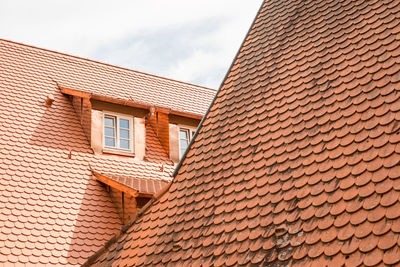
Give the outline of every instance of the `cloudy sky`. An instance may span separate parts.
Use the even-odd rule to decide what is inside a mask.
[[[171,78],[214,88],[218,88],[263,0],[134,0],[126,1],[116,0],[112,1],[96,0],[75,1],[69,0],[0,0],[0,38],[11,40],[62,52]]]

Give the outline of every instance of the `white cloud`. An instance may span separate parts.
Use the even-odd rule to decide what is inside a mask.
[[[40,0],[34,1],[24,0],[1,0],[0,5],[0,38],[21,42],[80,56],[105,61],[112,64],[124,66],[189,82],[198,82],[208,86],[217,87],[230,64],[256,12],[261,4],[261,0],[244,1],[240,0],[155,0],[141,1],[116,0],[112,1],[98,0],[73,1],[69,0]]]

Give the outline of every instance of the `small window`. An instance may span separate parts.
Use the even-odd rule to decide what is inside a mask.
[[[133,125],[133,121],[132,117],[114,114],[104,114],[104,148],[113,149],[118,149],[130,152],[134,151],[133,150],[133,144],[132,140],[133,132],[132,134]]]
[[[184,128],[180,128],[179,133],[179,140],[180,158],[183,156],[195,132],[195,130]]]

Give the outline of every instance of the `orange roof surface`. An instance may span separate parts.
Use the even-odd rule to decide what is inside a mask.
[[[59,86],[115,99],[128,100],[140,104],[167,108],[175,111],[203,116],[215,94],[215,90],[208,88],[161,77],[94,61],[64,54],[15,43],[0,39],[5,50],[11,50],[20,55],[18,58],[2,59],[6,62],[11,59],[13,61],[8,63],[27,65],[32,64],[39,64],[38,68],[52,76],[50,80],[56,81]],[[42,64],[43,68],[39,68]]]
[[[306,0],[272,0],[264,2],[235,60],[169,189],[140,216],[112,242],[87,262],[102,266],[162,265],[179,266],[265,265],[278,266],[369,266],[399,264],[400,256],[400,1],[396,0]]]
[[[0,39],[5,50],[10,50],[11,53],[19,53],[19,57],[4,58],[1,60],[9,64],[28,66],[30,64],[47,73],[48,80],[56,82],[61,87],[89,93],[99,96],[122,100],[132,101],[139,104],[168,108],[175,111],[203,116],[216,92],[214,89],[204,87],[177,81],[145,73],[110,65],[86,59],[24,45],[22,45]]]
[[[153,162],[157,162],[169,164],[173,165],[173,163],[169,157],[165,150],[162,146],[159,139],[156,134],[152,126],[149,124],[146,128],[146,144],[145,160]]]
[[[104,173],[99,173],[99,174],[104,176],[125,186],[135,190],[137,193],[142,194],[149,195],[153,195],[160,191],[162,188],[168,184],[169,180],[151,179],[144,179],[141,177],[124,176]],[[96,171],[92,169],[92,171],[96,172]],[[164,167],[159,167],[162,168]]]
[[[202,106],[201,100],[210,90],[195,86],[71,56],[16,43],[0,39],[0,265],[20,264],[80,265],[92,254],[96,251],[120,229],[121,224],[118,212],[106,190],[92,176],[91,169],[114,177],[125,178],[125,184],[146,193],[153,193],[164,185],[166,180],[170,180],[174,166],[158,162],[140,161],[133,158],[93,154],[78,118],[68,97],[61,93],[56,83],[65,83],[74,88],[88,87],[103,93],[119,95],[120,91],[135,90],[140,86],[145,93],[139,101],[147,101],[151,104],[165,105],[172,103],[181,105],[183,110],[195,113],[204,111],[208,105]],[[193,108],[186,98],[179,98],[181,90],[194,101],[198,96],[199,102]],[[51,107],[46,107],[45,102],[49,95],[55,100]],[[157,92],[148,93],[144,88],[157,87]],[[136,181],[140,181],[139,187],[134,187]],[[157,98],[164,96],[163,100]]]

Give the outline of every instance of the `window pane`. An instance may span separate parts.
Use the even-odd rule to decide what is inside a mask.
[[[185,130],[180,130],[180,139],[184,139],[187,140],[188,138],[188,132]]]
[[[120,128],[130,129],[129,128],[129,120],[123,119],[118,120],[120,121]]]
[[[130,139],[129,136],[129,130],[127,130],[121,129],[120,132],[120,138],[123,138]]]
[[[104,120],[104,125],[106,126],[115,127],[115,122],[114,118],[110,117],[105,117]]]
[[[186,150],[187,149],[182,149],[181,147],[180,153],[180,157],[182,157]]]
[[[120,140],[120,148],[127,149],[131,148],[129,146],[129,140]]]
[[[181,150],[184,150],[182,151],[186,150],[187,146],[188,146],[188,142],[185,140],[180,140],[180,146]]]
[[[106,137],[105,140],[105,146],[111,147],[115,147],[116,146],[115,143],[115,139],[113,138]]]
[[[111,128],[105,127],[105,136],[111,137],[115,137],[115,132],[113,128]]]

